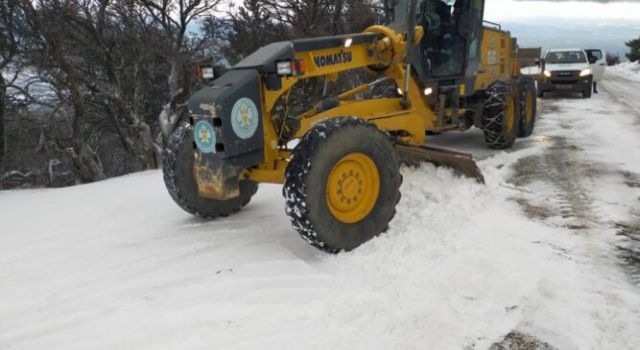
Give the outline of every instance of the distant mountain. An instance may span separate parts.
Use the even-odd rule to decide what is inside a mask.
[[[521,47],[542,47],[543,51],[552,48],[599,48],[614,54],[619,54],[622,60],[626,60],[623,54],[628,52],[625,42],[640,37],[640,20],[625,20],[609,19],[605,20],[589,19],[559,19],[542,18],[536,19],[515,20],[501,23],[503,28],[516,36]]]

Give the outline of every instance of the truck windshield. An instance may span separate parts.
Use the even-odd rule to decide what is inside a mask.
[[[546,62],[552,64],[564,64],[579,63],[583,63],[587,62],[585,55],[582,51],[563,51],[561,52],[551,52],[547,55]]]

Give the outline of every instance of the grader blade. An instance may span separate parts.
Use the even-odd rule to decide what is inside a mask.
[[[438,166],[448,167],[460,174],[470,178],[474,178],[479,183],[484,184],[485,182],[483,175],[476,162],[470,154],[427,146],[417,146],[402,144],[396,144],[396,150],[402,161],[412,165],[416,165],[421,162],[428,162]]]

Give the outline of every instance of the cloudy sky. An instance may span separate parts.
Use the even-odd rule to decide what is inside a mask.
[[[631,19],[640,21],[640,1],[555,1],[533,1],[511,0],[486,0],[486,17],[488,20],[501,21],[507,21],[517,19],[546,18],[550,17],[559,18],[578,18],[601,19]]]
[[[624,53],[628,52],[625,42],[640,36],[640,0],[628,1],[609,1],[605,0],[593,1],[579,0],[575,1],[513,0],[486,0],[485,19],[491,21],[500,23],[516,37],[522,47],[540,47],[544,49],[569,47],[586,48],[599,48],[611,53],[619,55],[624,61]]]

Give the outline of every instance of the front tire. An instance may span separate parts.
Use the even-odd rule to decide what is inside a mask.
[[[373,124],[364,120],[355,118],[337,118],[319,123],[304,136],[293,151],[292,158],[286,170],[283,192],[286,202],[286,212],[290,218],[293,226],[303,239],[319,249],[332,253],[351,250],[366,242],[387,229],[389,223],[395,214],[395,208],[400,198],[399,188],[401,181],[398,159],[392,143],[386,134],[381,131]]]
[[[183,124],[178,127],[170,137],[163,154],[163,172],[165,185],[170,195],[181,208],[192,215],[207,219],[229,216],[248,204],[251,198],[257,191],[258,185],[254,182],[246,180],[240,181],[239,185],[240,195],[236,198],[228,200],[215,200],[199,196],[198,190],[193,171],[194,161],[194,154],[192,128],[190,124]]]
[[[485,142],[491,149],[504,149],[512,147],[516,140],[519,132],[519,105],[517,95],[517,88],[512,87],[511,84],[502,81],[498,81],[489,86],[486,92],[487,96],[484,105],[483,113],[482,117]]]
[[[582,93],[582,97],[585,98],[591,98],[592,96],[592,91],[590,87],[588,90],[584,90]]]

